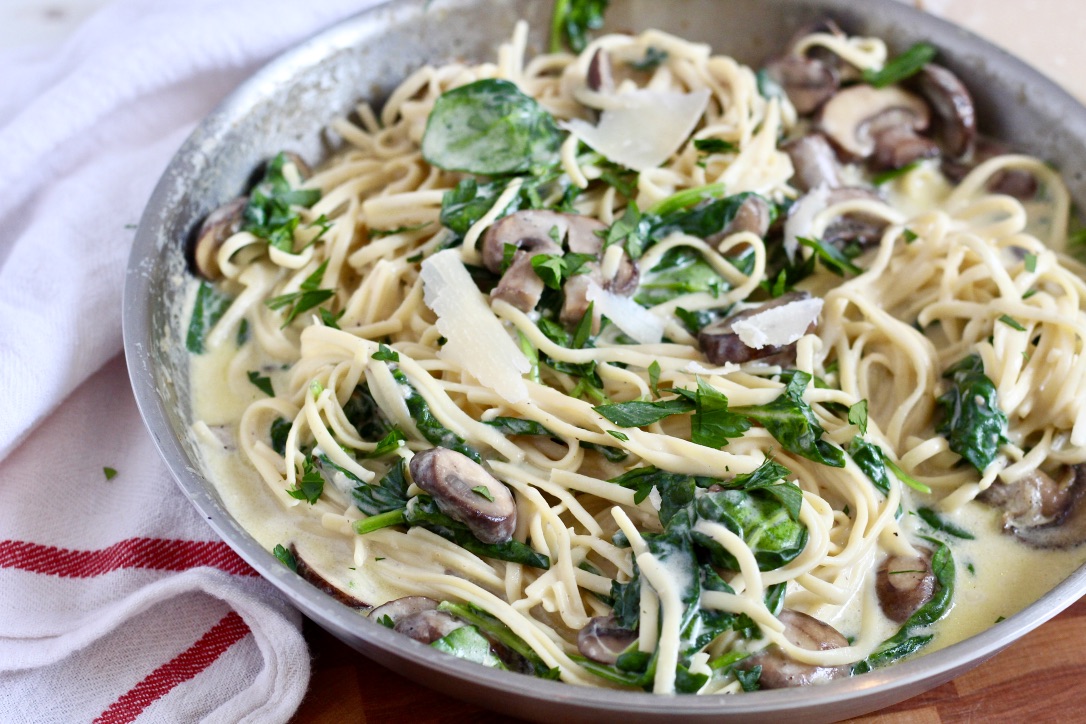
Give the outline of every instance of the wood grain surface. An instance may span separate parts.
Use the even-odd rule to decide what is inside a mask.
[[[929,724],[968,722],[1086,722],[1086,598],[979,667],[924,694],[884,710],[849,721],[856,723]],[[436,722],[443,724],[509,722],[514,720],[427,689],[365,658],[307,620],[305,630],[313,657],[313,673],[309,691],[292,724],[326,724],[411,722],[417,724]]]

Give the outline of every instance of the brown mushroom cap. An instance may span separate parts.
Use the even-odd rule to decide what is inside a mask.
[[[510,541],[516,526],[516,503],[509,489],[480,465],[459,452],[439,447],[416,453],[408,464],[411,476],[416,485],[432,495],[441,511],[466,525],[480,542],[498,544]],[[487,490],[486,496],[481,492],[480,488]]]
[[[609,53],[603,48],[598,48],[593,55],[588,66],[586,77],[586,84],[589,89],[596,92],[611,93],[614,89],[613,67]]]
[[[368,613],[368,617],[377,621],[387,616],[394,624],[402,618],[425,611],[437,609],[439,602],[431,598],[423,596],[407,596],[392,600],[374,608]]]
[[[243,214],[248,202],[248,197],[239,197],[218,208],[207,217],[197,233],[192,249],[193,264],[197,272],[206,279],[214,281],[222,276],[217,259],[218,252],[223,243],[240,229]]]
[[[816,111],[819,107],[836,93],[840,85],[840,74],[834,64],[825,62],[818,58],[789,53],[780,58],[769,63],[765,69],[769,77],[783,90],[799,115],[808,115]]]
[[[935,578],[931,565],[932,551],[923,547],[917,555],[890,556],[883,563],[876,573],[876,591],[880,606],[887,617],[897,623],[902,623],[933,597],[935,589]]]
[[[831,189],[841,187],[840,166],[832,146],[823,134],[815,132],[799,137],[781,146],[788,155],[795,171],[790,182],[800,191],[807,192],[822,185]]]
[[[422,643],[429,644],[444,637],[467,624],[447,613],[436,610],[424,610],[407,616],[395,621],[394,630]]]
[[[592,618],[586,626],[579,631],[577,643],[579,652],[589,659],[606,664],[614,664],[618,656],[638,638],[638,632],[618,626],[616,619],[612,616]]]
[[[711,364],[720,365],[730,362],[738,364],[759,360],[766,364],[783,364],[795,358],[795,344],[777,346],[769,345],[759,348],[750,347],[743,342],[732,328],[735,322],[774,308],[809,298],[810,294],[804,291],[791,292],[759,306],[741,311],[704,327],[698,334],[698,346]]]
[[[864,84],[857,84],[839,92],[822,106],[817,127],[842,151],[852,157],[867,158],[875,152],[879,135],[894,132],[890,139],[897,140],[906,129],[914,133],[926,129],[930,122],[930,111],[923,99],[897,86],[878,88]]]
[[[929,62],[911,80],[912,85],[927,101],[933,110],[935,134],[944,155],[954,158],[966,157],[971,153],[976,137],[976,120],[974,104],[968,89],[948,68]]]
[[[360,610],[368,608],[368,604],[358,599],[341,588],[332,583],[329,577],[319,572],[316,567],[302,557],[296,547],[292,543],[290,550],[297,564],[296,571],[302,578],[320,590],[334,598],[338,601],[352,608]]]
[[[1086,477],[1086,464],[1062,467],[1057,480],[1038,470],[1011,484],[996,483],[978,497],[981,501],[1004,509],[1003,529],[1032,547],[1044,549],[1063,549],[1077,546],[1086,541]]]
[[[864,247],[879,243],[889,224],[887,220],[881,217],[860,213],[847,213],[839,216],[827,224],[821,236],[823,242],[843,247],[853,242]],[[872,189],[861,187],[842,187],[830,191],[825,202],[829,206],[852,200],[868,200],[882,202],[882,198]]]
[[[850,671],[847,665],[828,667],[802,663],[788,657],[777,645],[771,645],[740,662],[739,668],[748,670],[756,666],[762,666],[759,682],[762,689],[773,689],[820,684],[848,676]],[[778,617],[785,624],[784,637],[797,647],[813,650],[827,650],[849,646],[847,639],[833,627],[809,615],[785,608]]]

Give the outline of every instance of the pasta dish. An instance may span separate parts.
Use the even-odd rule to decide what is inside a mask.
[[[365,104],[327,129],[339,152],[313,170],[288,149],[269,161],[249,193],[213,212],[196,236],[190,324],[196,435],[227,506],[279,560],[370,619],[468,661],[582,685],[707,694],[814,684],[851,676],[966,637],[1025,606],[1083,561],[1082,465],[1086,460],[1086,270],[1073,256],[1069,193],[1050,164],[1013,152],[979,133],[969,92],[926,43],[893,54],[878,38],[850,36],[828,22],[807,29],[758,70],[660,30],[582,38],[575,48],[530,55],[523,22],[491,62],[420,67],[377,109]]]

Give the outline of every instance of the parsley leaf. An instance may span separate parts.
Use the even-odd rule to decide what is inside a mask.
[[[263,392],[269,396],[274,397],[275,394],[269,377],[260,375],[259,371],[252,370],[247,373],[249,381]]]
[[[324,479],[319,470],[307,457],[303,462],[303,473],[301,478],[296,478],[295,487],[286,491],[293,498],[306,501],[311,505],[315,504],[323,493]]]
[[[278,310],[288,307],[286,319],[282,326],[286,327],[301,313],[318,306],[335,295],[335,291],[331,289],[323,289],[319,288],[322,279],[328,264],[328,260],[326,260],[301,283],[298,292],[288,293],[271,298],[264,303],[272,310]]]

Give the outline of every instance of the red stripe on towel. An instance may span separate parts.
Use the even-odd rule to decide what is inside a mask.
[[[43,545],[25,541],[0,540],[0,568],[13,568],[41,574],[72,578],[92,577],[120,569],[135,568],[169,571],[179,571],[204,566],[216,568],[235,575],[256,576],[256,572],[222,541],[196,541],[144,538],[131,538],[102,549],[92,550],[75,550]]]
[[[231,612],[225,616],[191,647],[154,671],[116,701],[94,720],[94,724],[123,724],[134,721],[146,708],[184,682],[193,678],[208,667],[233,645],[250,633],[250,628],[236,612]]]

